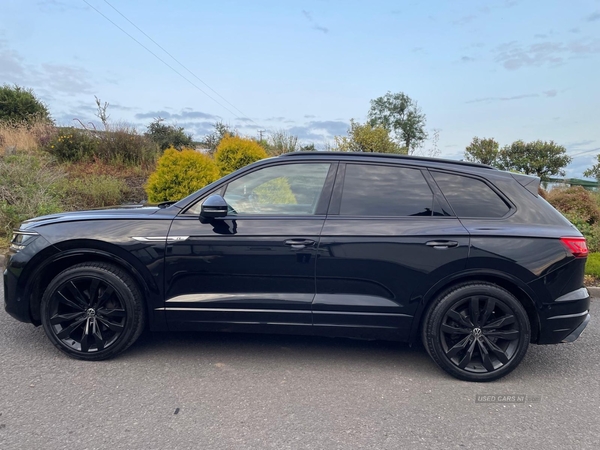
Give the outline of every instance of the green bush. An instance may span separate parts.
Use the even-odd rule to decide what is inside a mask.
[[[76,210],[97,208],[122,204],[127,194],[129,189],[123,180],[107,175],[90,175],[85,178],[65,179],[59,184],[59,189],[65,208],[71,210]]]
[[[41,120],[45,122],[51,122],[50,114],[45,104],[35,96],[33,90],[24,88],[16,85],[12,86],[5,84],[0,87],[0,122],[14,122],[19,123],[24,121],[28,123],[33,123]]]
[[[157,143],[145,136],[138,133],[134,128],[124,125],[113,126],[107,131],[96,133],[99,143],[96,153],[96,157],[107,163],[130,165],[145,165],[154,164],[157,160],[161,151]]]
[[[594,252],[600,251],[600,209],[594,194],[579,186],[575,187],[563,188],[555,188],[546,194],[546,199],[574,225],[586,238],[589,251]]]
[[[70,127],[60,128],[58,134],[46,145],[46,150],[62,162],[89,162],[98,160],[111,164],[136,165],[149,165],[155,163],[160,153],[159,145],[148,138],[140,134],[133,128],[121,124],[106,131],[100,131]]]
[[[64,174],[54,165],[49,157],[42,155],[21,153],[0,158],[0,237],[5,238],[11,235],[13,229],[25,220],[33,217],[62,211],[59,193],[57,187],[57,183],[64,178]]]
[[[241,138],[236,136],[226,136],[221,141],[216,150],[215,156],[215,160],[222,176],[226,175],[261,159],[267,158],[267,153],[258,143],[250,139]]]
[[[147,128],[145,136],[157,144],[161,150],[165,150],[170,147],[180,150],[184,148],[192,146],[192,137],[184,132],[184,128],[162,123],[164,119],[158,118],[153,121]]]
[[[57,158],[61,162],[92,161],[97,152],[99,141],[89,131],[80,129],[73,127],[60,127],[56,135],[47,144],[46,149],[49,153]]]
[[[600,221],[600,209],[592,193],[579,186],[566,188],[556,188],[550,191],[547,195],[547,200],[559,211],[563,214],[568,216],[579,222],[583,221],[590,225],[592,225]]]
[[[219,178],[219,170],[212,158],[205,154],[189,149],[178,151],[173,148],[165,150],[163,155],[158,161],[156,171],[150,175],[146,187],[149,202],[177,201],[211,183]]]
[[[585,270],[586,275],[590,275],[600,279],[600,253],[589,253],[587,260]]]

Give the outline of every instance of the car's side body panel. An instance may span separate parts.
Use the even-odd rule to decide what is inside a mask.
[[[272,326],[279,327],[288,324],[290,332],[299,327],[312,326],[311,305],[315,292],[314,279],[316,255],[320,232],[324,222],[324,217],[292,218],[242,218],[234,216],[203,225],[196,217],[179,217],[173,221],[169,237],[186,237],[180,241],[174,240],[168,244],[165,265],[165,309],[170,329],[214,329],[233,330],[240,327],[246,329],[263,327],[265,332]],[[307,241],[305,246],[292,243]]]
[[[466,266],[469,249],[469,235],[456,218],[381,218],[374,220],[333,216],[327,219],[321,237],[317,265],[316,290],[317,294],[313,305],[314,323],[318,333],[380,335],[403,340],[408,338],[411,323],[418,307],[420,299],[430,285],[456,271],[463,270]],[[452,241],[457,245],[449,248],[442,247],[436,248],[426,243]]]

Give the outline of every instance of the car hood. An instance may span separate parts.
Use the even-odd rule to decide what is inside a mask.
[[[22,231],[53,223],[66,222],[97,219],[101,220],[114,219],[131,219],[140,218],[154,214],[162,209],[158,206],[127,205],[127,206],[94,209],[81,211],[67,212],[59,213],[37,217],[24,221],[21,226]]]

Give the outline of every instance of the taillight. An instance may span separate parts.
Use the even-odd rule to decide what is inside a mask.
[[[560,240],[575,257],[586,257],[588,254],[588,250],[585,238],[583,237],[562,237]]]

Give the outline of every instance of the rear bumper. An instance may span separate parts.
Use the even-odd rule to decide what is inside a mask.
[[[589,310],[590,302],[590,297],[585,288],[582,288],[561,297],[551,304],[544,307],[540,314],[540,334],[537,344],[555,344],[563,342],[572,342],[578,338],[589,322],[590,318]]]
[[[586,327],[591,319],[591,315],[589,314],[588,314],[582,323],[570,334],[565,338],[564,338],[562,342],[564,343],[571,342],[575,341],[580,335]]]

